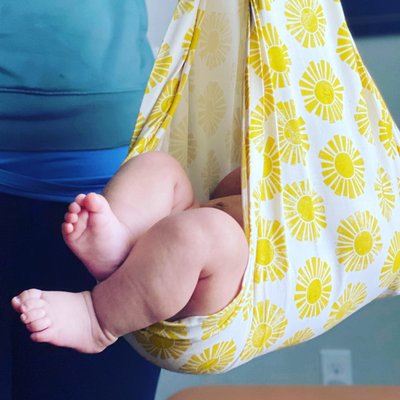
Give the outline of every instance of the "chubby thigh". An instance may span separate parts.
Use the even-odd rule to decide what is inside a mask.
[[[196,254],[203,253],[203,263],[195,290],[184,308],[169,320],[175,320],[190,316],[215,314],[227,306],[236,297],[240,290],[244,273],[247,265],[249,248],[247,240],[241,227],[236,220],[225,212],[212,208],[205,207],[195,210],[190,210],[180,214],[186,219],[188,237],[190,238],[194,230],[204,231],[202,235],[192,235],[199,239],[187,242],[187,249],[193,256],[193,262],[195,263]]]
[[[125,336],[128,341],[142,356],[159,366],[173,371],[198,374],[223,372],[244,362],[240,357],[247,341],[251,327],[251,315],[249,311],[253,297],[252,272],[252,268],[248,264],[248,244],[244,233],[239,224],[225,212],[212,208],[199,208],[182,213],[181,217],[185,214],[184,223],[188,223],[187,237],[196,237],[195,230],[207,229],[203,244],[200,248],[197,240],[192,241],[193,246],[187,243],[187,250],[192,252],[193,263],[196,257],[203,258],[199,253],[203,253],[208,261],[201,272],[197,285],[192,296],[184,308],[173,317]],[[178,292],[182,289],[179,285],[180,278],[176,277],[176,286],[173,290]],[[197,241],[197,248],[193,247]]]
[[[245,235],[239,224],[225,212],[212,208],[196,208],[177,213],[163,219],[150,228],[137,242],[121,267],[106,280],[97,285],[92,294],[96,314],[103,328],[118,337],[144,328],[161,321],[170,321],[192,316],[201,315],[205,316],[220,311],[232,301],[240,290],[243,276],[246,269],[249,250]]]

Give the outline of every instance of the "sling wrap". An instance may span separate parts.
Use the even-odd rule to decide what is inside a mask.
[[[175,323],[162,322],[127,337],[146,358],[165,368],[188,373],[217,373],[231,369],[254,357],[308,340],[326,331],[377,297],[398,294],[400,289],[400,134],[379,92],[364,65],[347,26],[340,1],[330,0],[180,0],[150,78],[133,137],[129,157],[148,151],[161,150],[171,153],[185,168],[200,200],[206,199],[218,181],[237,166],[241,164],[243,208],[246,233],[250,248],[250,256],[241,292],[225,310],[208,317],[191,317]],[[237,337],[226,337],[229,330],[238,320],[248,325],[235,325]]]

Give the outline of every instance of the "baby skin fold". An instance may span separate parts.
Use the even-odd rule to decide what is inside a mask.
[[[123,335],[142,329],[162,320],[176,320],[195,315],[210,315],[223,309],[235,298],[240,289],[248,258],[248,245],[243,229],[239,170],[235,170],[219,183],[210,201],[200,204],[196,200],[189,180],[177,161],[165,153],[153,152],[137,156],[123,165],[105,189],[103,195],[92,193],[87,195],[81,194],[70,204],[61,228],[65,241],[99,283],[91,290],[75,293],[28,289],[12,299],[12,307],[21,315],[21,319],[31,333],[32,340],[75,349],[85,353],[101,352]]]

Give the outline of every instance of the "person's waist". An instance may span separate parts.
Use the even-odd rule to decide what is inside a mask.
[[[112,148],[128,145],[142,99],[144,88],[140,89],[114,92],[64,93],[43,93],[28,91],[5,91],[0,89],[0,150],[11,151],[42,151],[89,150]]]
[[[66,151],[40,151],[34,152],[0,151],[0,169],[10,172],[39,179],[64,181],[91,178],[98,176],[106,176],[110,177],[116,170],[125,158],[128,150],[127,146],[117,147],[117,148],[102,150]]]
[[[22,152],[0,151],[0,193],[4,193],[17,196],[47,200],[69,202],[77,194],[83,192],[100,192],[111,177],[116,171],[125,157],[128,149],[127,145],[113,149],[85,151]]]

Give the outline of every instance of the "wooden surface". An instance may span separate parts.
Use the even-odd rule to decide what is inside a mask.
[[[169,400],[270,400],[370,400],[400,400],[400,386],[274,386],[262,385],[258,386],[248,385],[238,385],[222,386],[215,386],[193,387],[179,392],[169,398]]]

